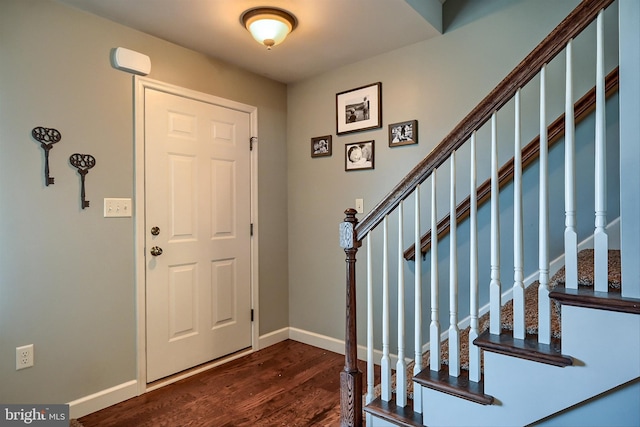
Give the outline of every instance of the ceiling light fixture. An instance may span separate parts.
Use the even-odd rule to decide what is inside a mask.
[[[291,32],[297,27],[297,21],[295,17],[287,11],[280,9],[265,7],[260,7],[247,10],[241,16],[241,22],[252,35],[255,40],[266,46],[268,50],[282,42],[290,32]]]

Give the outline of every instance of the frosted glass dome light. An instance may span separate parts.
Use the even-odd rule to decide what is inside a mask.
[[[283,10],[271,8],[257,8],[248,10],[242,14],[241,20],[245,27],[252,35],[255,40],[264,45],[269,49],[276,45],[280,44],[287,36],[290,32],[294,30],[297,24],[296,18],[289,13]]]

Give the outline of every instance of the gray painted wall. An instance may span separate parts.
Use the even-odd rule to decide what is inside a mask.
[[[0,243],[0,403],[68,402],[136,378],[136,343],[133,218],[109,219],[102,218],[102,199],[106,197],[134,197],[133,86],[131,75],[111,68],[109,57],[111,48],[122,46],[150,55],[152,64],[151,78],[258,107],[259,167],[260,277],[260,334],[288,327],[287,224],[286,116],[287,112],[286,86],[144,34],[48,0],[3,0],[0,4]],[[55,184],[45,188],[43,177],[43,150],[31,137],[31,129],[37,126],[54,127],[62,133],[62,140],[51,150],[50,163]],[[94,154],[98,164],[87,175],[87,197],[92,207],[82,210],[79,205],[79,176],[67,159],[75,152]],[[15,347],[32,343],[35,347],[35,367],[15,372]]]
[[[640,82],[637,77],[640,73],[640,32],[637,25],[640,20],[640,3],[632,0],[621,0],[620,5],[620,31],[624,36],[620,42],[620,59],[621,69],[620,78],[621,86],[625,87],[625,92],[621,94],[620,102],[624,107],[621,111],[621,149],[625,154],[622,159],[621,168],[621,191],[623,195],[620,208],[622,213],[623,219],[621,223],[623,276],[624,283],[640,283],[640,266],[637,261],[637,255],[640,250],[640,224],[636,221],[640,207],[640,199],[637,192],[640,187],[640,145],[637,140],[640,130]],[[629,297],[640,298],[640,285],[623,289],[623,295]]]

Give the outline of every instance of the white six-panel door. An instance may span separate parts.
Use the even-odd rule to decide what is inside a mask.
[[[248,113],[147,88],[145,92],[145,200],[147,383],[251,346],[252,340],[251,320],[250,185],[250,118]]]

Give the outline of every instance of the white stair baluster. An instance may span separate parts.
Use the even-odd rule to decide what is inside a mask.
[[[513,336],[517,339],[525,339],[525,323],[524,276],[523,268],[524,264],[523,221],[522,180],[522,162],[521,139],[521,119],[520,88],[515,93],[515,121],[514,126],[515,130],[514,141],[514,269],[513,298]]]
[[[595,291],[608,292],[608,237],[606,233],[606,167],[605,112],[606,108],[605,101],[604,49],[604,28],[603,19],[604,9],[598,13],[597,21],[596,74],[596,106],[595,117],[596,121],[595,130],[595,221],[594,244],[594,267]]]
[[[572,39],[567,43],[566,52],[566,82],[565,105],[565,230],[564,235],[565,257],[565,286],[569,289],[577,289],[577,242],[575,202],[576,198],[575,194],[576,190],[575,181],[575,133],[574,112],[573,89],[572,52]]]
[[[420,185],[417,185],[415,192],[415,214],[414,237],[414,275],[415,279],[414,284],[414,309],[415,313],[414,332],[414,347],[415,351],[413,375],[415,376],[422,371],[422,279],[421,266],[422,268],[421,249],[420,202]],[[414,385],[413,390],[413,407],[415,413],[422,413],[422,387]]]
[[[390,358],[389,335],[389,285],[388,268],[389,264],[388,255],[388,216],[385,216],[383,223],[383,279],[382,326],[382,348],[381,371],[381,399],[384,401],[390,401],[391,397],[391,365]]]
[[[476,132],[474,131],[471,136],[470,145],[470,321],[469,344],[469,380],[475,382],[479,382],[481,377],[480,372],[480,366],[481,360],[480,349],[472,342],[479,336],[478,313],[478,254],[477,231],[477,199],[476,144]]]
[[[404,219],[403,214],[403,201],[400,201],[398,208],[398,278],[397,289],[398,302],[397,311],[398,321],[398,359],[396,365],[396,405],[400,407],[406,406],[407,400],[407,380],[405,354],[405,329],[404,325],[405,319],[405,308],[404,304],[405,296],[404,269],[404,261],[403,250],[404,246],[403,234],[404,230],[403,223]]]
[[[438,297],[439,288],[438,269],[438,244],[437,221],[436,186],[436,176],[437,170],[434,169],[431,176],[432,181],[431,206],[431,286],[430,285],[431,299],[430,346],[430,370],[439,371],[441,362],[440,355],[440,333]]]
[[[457,226],[456,203],[456,174],[455,151],[451,153],[450,162],[451,173],[450,180],[450,228],[449,232],[450,236],[450,285],[449,289],[450,317],[448,334],[449,348],[449,376],[459,377],[460,373],[460,345],[457,309],[458,290],[457,263]]]
[[[499,335],[501,331],[501,293],[500,270],[500,239],[499,196],[498,159],[497,132],[497,113],[493,112],[491,119],[491,262],[490,301],[490,333]]]
[[[366,404],[372,403],[374,396],[375,375],[374,370],[374,330],[373,326],[374,318],[373,291],[372,257],[371,238],[371,233],[368,233],[366,238],[367,252],[367,389]]]
[[[546,118],[546,64],[540,69],[540,122],[539,187],[539,273],[538,306],[539,326],[538,339],[540,343],[549,344],[551,335],[550,328],[550,308],[549,289],[548,284],[549,280],[548,221],[548,142]]]

